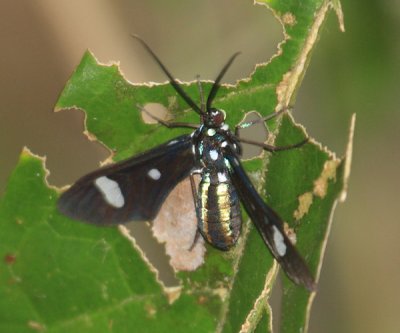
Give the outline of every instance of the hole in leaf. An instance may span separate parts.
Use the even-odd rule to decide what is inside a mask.
[[[161,119],[161,120],[165,120],[169,119],[170,112],[169,111],[165,106],[159,103],[148,103],[143,106],[143,107],[146,111],[155,117]],[[157,120],[153,119],[151,116],[142,111],[142,117],[144,122],[148,124],[156,124]]]
[[[149,223],[137,222],[132,222],[125,225],[125,227],[129,230],[130,236],[134,238],[137,245],[143,252],[145,256],[144,260],[149,262],[156,270],[158,274],[158,279],[167,287],[177,286],[179,283],[172,268],[169,264],[169,259],[165,252],[165,246],[157,241],[153,235]]]
[[[268,135],[268,131],[263,121],[260,121],[246,128],[239,129],[239,137],[255,141],[262,143],[267,139]],[[242,155],[243,159],[250,159],[259,156],[262,152],[262,148],[258,147],[254,145],[243,143],[242,145],[243,149],[243,153]],[[245,117],[241,124],[246,122],[255,121],[261,118],[260,114],[255,111],[250,111]]]
[[[141,223],[133,222],[126,225],[126,227],[129,231],[129,238],[133,237],[138,247],[143,251],[146,260],[157,272],[158,278],[163,285],[167,287],[174,287],[180,284],[175,275],[175,271],[191,271],[195,270],[204,263],[205,247],[204,240],[200,237],[192,248],[197,229],[197,220],[191,190],[190,181],[187,179],[178,184],[168,196],[156,218],[151,223],[151,231],[148,223]]]
[[[279,272],[272,289],[271,295],[270,296],[269,303],[271,307],[273,323],[274,332],[280,332],[281,320],[282,306],[283,290],[283,286],[281,272]]]

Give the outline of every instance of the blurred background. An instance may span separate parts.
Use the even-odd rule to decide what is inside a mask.
[[[250,74],[255,63],[266,61],[276,52],[276,45],[283,37],[282,27],[269,11],[255,5],[249,0],[169,0],[112,0],[37,0],[33,1],[1,0],[0,5],[0,30],[1,42],[0,73],[0,194],[4,192],[6,182],[24,145],[28,146],[34,153],[47,156],[47,167],[51,170],[50,183],[59,186],[65,185],[98,166],[108,153],[104,148],[88,140],[83,134],[83,114],[79,112],[52,113],[53,107],[63,87],[86,49],[90,48],[101,62],[119,61],[124,74],[132,82],[165,81],[164,75],[138,44],[129,37],[130,32],[139,34],[153,47],[177,78],[190,81],[199,73],[203,79],[213,79],[228,57],[238,50],[243,52],[224,80],[231,83]],[[340,156],[344,153],[351,113],[357,113],[353,166],[347,201],[337,207],[311,319],[310,332],[370,332],[391,333],[400,331],[400,241],[400,226],[397,207],[400,196],[400,139],[400,115],[397,108],[400,104],[400,2],[386,0],[343,1],[346,32],[341,34],[333,11],[329,16],[297,98],[295,118],[306,126],[310,135]]]

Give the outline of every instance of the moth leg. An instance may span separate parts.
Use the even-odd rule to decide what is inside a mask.
[[[191,252],[197,243],[198,240],[201,235],[200,231],[197,228],[196,233],[191,246],[188,248],[188,252],[189,251]]]
[[[300,147],[309,141],[308,137],[298,143],[290,145],[284,146],[274,146],[260,142],[247,139],[239,137],[239,129],[247,128],[255,124],[260,122],[264,122],[276,117],[281,114],[287,111],[292,109],[292,107],[286,107],[265,117],[260,118],[255,120],[239,124],[235,126],[235,136],[239,142],[245,143],[257,146],[269,152],[283,151],[293,149]]]
[[[195,182],[193,174],[190,175],[190,180],[192,192],[193,199],[196,213],[196,217],[197,216],[198,208],[198,196]],[[201,234],[198,228],[196,228],[196,233],[192,243],[188,250],[191,251],[192,251],[198,240]]]
[[[308,137],[306,138],[300,142],[295,144],[284,146],[274,146],[259,142],[251,140],[245,139],[240,138],[239,140],[240,142],[249,144],[254,145],[260,147],[264,150],[268,151],[269,152],[273,152],[289,150],[301,147],[309,141]]]
[[[247,128],[261,122],[265,122],[270,120],[287,111],[294,109],[291,107],[285,107],[280,110],[269,115],[261,118],[255,119],[257,120],[250,121],[236,125],[235,128],[235,136],[238,136],[239,132],[239,129],[242,129]]]
[[[168,128],[173,128],[180,127],[196,129],[200,126],[198,124],[194,124],[181,122],[168,122],[163,120],[152,114],[143,107],[141,105],[137,105],[140,111],[146,114],[154,120],[161,124],[162,125]]]

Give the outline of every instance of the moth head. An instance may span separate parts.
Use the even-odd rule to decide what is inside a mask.
[[[210,108],[206,115],[204,117],[204,124],[208,127],[217,128],[221,127],[224,123],[226,116],[226,115],[225,111],[218,109],[214,108]]]

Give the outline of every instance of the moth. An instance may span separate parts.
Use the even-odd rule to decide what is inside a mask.
[[[205,101],[199,80],[201,103],[200,107],[189,97],[145,41],[136,35],[132,36],[139,41],[161,68],[178,94],[200,117],[200,124],[193,124],[177,122],[167,122],[149,114],[163,126],[191,128],[193,133],[177,137],[155,148],[121,162],[104,167],[81,178],[59,197],[58,204],[59,211],[72,218],[103,226],[122,224],[131,221],[150,221],[154,219],[167,196],[177,184],[186,178],[190,178],[198,223],[198,230],[194,243],[199,235],[216,248],[226,251],[234,246],[239,236],[242,222],[240,202],[241,202],[268,248],[290,279],[297,284],[303,286],[310,291],[314,291],[316,287],[313,277],[306,264],[285,233],[282,220],[275,211],[266,204],[257,192],[241,164],[242,143],[250,143],[271,152],[301,147],[308,139],[290,146],[278,147],[239,138],[237,125],[235,131],[231,131],[225,121],[225,112],[211,105],[219,89],[222,78],[240,52],[235,53],[224,66],[215,81]],[[198,187],[193,179],[195,174],[201,175]],[[259,120],[264,121],[284,111],[284,110]],[[254,121],[245,125],[251,126]]]

